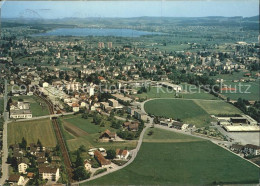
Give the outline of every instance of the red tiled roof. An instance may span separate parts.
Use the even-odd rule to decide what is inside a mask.
[[[105,159],[103,155],[98,151],[96,150],[94,153],[94,155],[98,162],[102,165],[109,165],[111,162],[109,160]]]

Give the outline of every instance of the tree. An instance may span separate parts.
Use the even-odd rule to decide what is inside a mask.
[[[83,113],[82,116],[83,119],[88,119],[88,114],[87,113]]]
[[[111,150],[107,150],[107,154],[106,158],[109,159],[114,159],[116,157],[116,153],[115,150],[109,149]]]
[[[112,128],[119,129],[121,126],[121,122],[119,121],[113,120],[111,126]]]
[[[75,167],[78,167],[83,166],[84,161],[83,160],[81,156],[80,157],[80,152],[78,149],[77,154],[77,155],[75,163]]]
[[[39,146],[40,148],[41,153],[43,151],[43,147],[41,142],[38,138],[37,144],[38,148]]]
[[[87,151],[85,146],[83,145],[81,145],[78,150],[81,152],[86,152]]]
[[[27,144],[27,142],[23,136],[22,141],[20,144],[20,147],[26,150]]]
[[[83,166],[79,166],[81,167],[78,167],[74,170],[73,175],[73,179],[78,181],[88,179],[90,177],[90,173],[86,171],[84,167]]]

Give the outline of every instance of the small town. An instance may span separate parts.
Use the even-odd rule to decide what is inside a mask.
[[[98,19],[94,17],[84,19],[71,16],[60,19],[40,18],[39,14],[29,9],[22,10],[23,15],[28,17],[11,17],[7,11],[16,2],[6,2],[3,6],[3,14],[1,31],[0,50],[0,113],[1,185],[214,185],[237,184],[259,184],[260,150],[259,138],[260,132],[259,67],[259,38],[259,16],[242,16],[210,17],[164,17],[160,18],[154,17],[127,18],[119,17]],[[241,12],[248,11],[241,5]],[[127,25],[123,29],[120,24]],[[141,24],[140,28],[135,26]]]

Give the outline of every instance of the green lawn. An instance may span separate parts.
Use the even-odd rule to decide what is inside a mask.
[[[204,126],[208,124],[211,120],[209,114],[198,105],[192,100],[166,99],[159,99],[157,100],[152,100],[145,103],[144,107],[147,113],[153,114],[153,115],[176,119],[181,119],[183,122],[196,125],[198,127]]]
[[[24,96],[14,97],[13,95],[12,100],[17,101],[20,99],[24,99],[22,100],[26,101],[30,103],[30,109],[32,113],[33,117],[43,116],[45,115],[49,115],[49,111],[47,106],[45,102],[37,97],[35,96]]]
[[[259,173],[259,169],[255,166],[235,155],[208,141],[204,141],[184,142],[188,139],[192,139],[192,137],[181,134],[177,134],[173,132],[170,133],[163,130],[153,129],[147,129],[155,131],[154,134],[150,137],[145,136],[145,140],[151,138],[160,140],[165,138],[164,133],[171,139],[183,141],[175,143],[147,142],[143,143],[136,159],[129,166],[118,171],[89,182],[85,182],[83,185],[165,185],[208,185],[218,183],[234,183],[238,184],[253,183],[258,183]]]
[[[27,144],[33,143],[37,143],[38,139],[41,141],[44,146],[49,147],[55,147],[56,145],[56,138],[51,121],[49,119],[45,119],[43,120],[38,120],[22,122],[9,123],[8,126],[8,145],[21,142],[23,137],[27,140]]]
[[[242,113],[239,109],[232,105],[223,101],[216,101],[214,102],[210,101],[198,100],[193,101],[197,104],[209,114],[213,115],[224,114],[240,114]]]

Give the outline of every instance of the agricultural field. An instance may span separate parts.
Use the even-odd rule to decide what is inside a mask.
[[[254,100],[259,100],[260,87],[259,83],[259,79],[257,79],[255,75],[256,73],[257,72],[252,72],[252,73],[247,70],[242,70],[244,71],[234,72],[232,73],[234,74],[219,74],[215,76],[212,77],[215,79],[222,79],[224,80],[223,84],[227,85],[230,88],[235,88],[235,90],[222,90],[221,94],[222,94],[227,97],[230,97],[231,100],[237,100],[238,98],[242,98],[247,100],[251,100],[256,101]],[[233,82],[233,80],[239,80],[241,79],[248,80],[253,79],[256,81],[244,82]],[[245,77],[244,74],[246,73],[251,73],[252,75],[252,77]],[[238,87],[241,86],[241,88]]]
[[[8,145],[19,143],[21,142],[23,137],[27,140],[27,144],[33,143],[37,143],[38,139],[42,142],[43,146],[50,147],[55,147],[56,145],[56,138],[51,121],[49,119],[45,119],[43,120],[39,120],[29,121],[19,122],[9,123],[8,126]]]
[[[229,184],[233,184],[258,183],[259,173],[259,168],[222,148],[208,141],[201,140],[197,138],[156,129],[148,129],[145,138],[146,142],[143,143],[139,152],[133,163],[123,169],[92,181],[86,182],[81,185],[105,185],[108,183],[111,185],[189,185],[194,185]],[[161,140],[165,138],[164,135],[167,135],[172,142],[161,142]],[[151,136],[146,136],[151,130],[154,132]]]
[[[231,104],[227,103],[223,101],[215,101],[198,100],[194,100],[194,102],[207,112],[207,113],[211,115],[226,114],[242,114],[242,111],[241,111],[237,108]]]
[[[186,84],[182,83],[184,84],[180,84],[183,90],[181,93],[177,93],[176,95],[176,92],[170,89],[168,89],[164,87],[152,87],[146,92],[139,94],[134,95],[139,98],[145,99],[156,98],[174,98],[179,97],[177,98],[194,99],[202,99],[213,100],[217,100],[218,98],[213,95],[206,92],[202,89],[199,88],[194,85]]]
[[[129,141],[111,142],[99,142],[98,139],[102,132],[103,132],[107,129],[108,129],[112,132],[116,132],[116,129],[110,127],[111,125],[110,121],[106,122],[104,127],[102,127],[91,122],[94,118],[90,117],[86,119],[81,118],[81,114],[76,116],[68,116],[61,119],[63,133],[70,151],[74,151],[78,149],[83,144],[86,148],[101,147],[109,149],[123,148],[127,147],[128,149],[132,149],[136,147],[138,141],[134,140]]]
[[[227,87],[235,88],[235,90],[233,91],[222,91],[222,94],[227,97],[230,97],[231,100],[237,100],[238,98],[242,98],[248,100],[256,101],[259,100],[260,88],[259,80],[254,81],[256,82],[236,82],[238,83],[232,82],[225,82],[223,83],[229,86]]]
[[[156,98],[173,98],[177,97],[174,95],[176,95],[175,91],[173,91],[169,89],[169,91],[167,91],[167,88],[161,87],[152,87],[146,92],[144,92],[140,94],[136,94],[135,96],[139,98],[145,99]]]
[[[207,126],[212,120],[209,115],[228,114],[226,113],[233,114],[241,114],[242,112],[234,106],[227,103],[221,100],[193,100],[171,99],[155,99],[157,100],[152,100],[145,103],[144,107],[147,113],[157,116],[161,116],[169,118],[177,119],[181,119],[185,123],[193,124],[197,127]]]
[[[24,96],[14,97],[13,95],[12,100],[17,101],[20,99],[21,99],[26,102],[29,102],[30,104],[30,109],[32,113],[32,116],[35,117],[47,115],[49,115],[49,112],[48,107],[44,101],[39,98],[35,96]]]
[[[158,99],[156,100],[152,100],[145,103],[144,107],[147,113],[157,116],[161,116],[169,118],[177,119],[181,119],[183,122],[196,125],[196,127],[201,127],[209,124],[211,120],[209,114],[192,100],[171,99]]]

